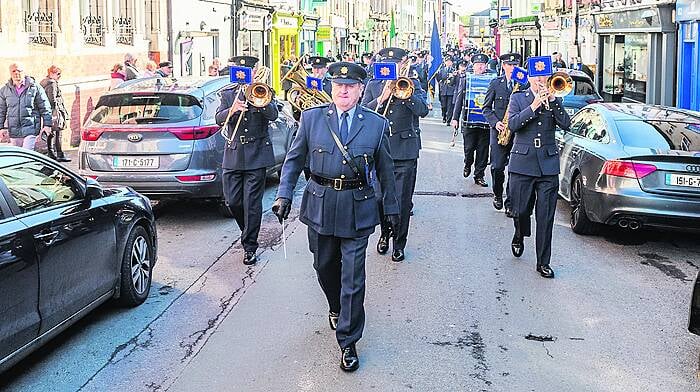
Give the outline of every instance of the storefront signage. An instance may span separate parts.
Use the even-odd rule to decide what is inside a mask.
[[[298,20],[294,17],[278,16],[275,23],[275,27],[278,28],[297,28],[298,24]]]
[[[531,7],[531,14],[535,14],[543,12],[542,11],[542,3],[533,3]]]
[[[315,20],[306,20],[302,25],[302,29],[305,30],[316,30],[317,26],[317,24]]]
[[[500,7],[500,19],[502,20],[506,20],[510,18],[510,7]]]
[[[317,31],[316,34],[316,39],[319,41],[329,41],[331,38],[331,30],[332,30],[330,26],[319,26]]]
[[[661,29],[661,24],[657,8],[648,8],[646,9],[639,9],[594,15],[596,29],[599,33],[602,30],[613,30],[656,31]]]
[[[261,13],[250,13],[243,11],[240,15],[240,27],[242,30],[255,31],[265,31],[265,14]]]
[[[681,22],[683,21],[700,20],[700,1],[696,0],[676,0],[676,17],[677,21]]]

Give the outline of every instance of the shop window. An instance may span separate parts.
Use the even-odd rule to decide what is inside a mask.
[[[160,0],[145,0],[145,21],[146,25],[145,28],[147,33],[154,34],[161,32],[160,19]]]
[[[648,34],[626,34],[624,37],[624,97],[629,100],[640,102],[646,102],[647,74],[649,68],[648,57]]]
[[[134,22],[133,18],[134,6],[133,0],[117,0],[117,11],[114,16],[112,22],[117,44],[128,45],[133,45],[134,29]]]
[[[105,18],[104,14],[105,8],[103,0],[80,0],[80,20],[83,39],[86,44],[104,46]]]
[[[625,71],[624,64],[624,36],[619,35],[617,36],[604,36],[603,41],[603,91],[606,101],[617,101],[619,102],[624,91],[624,75]]]
[[[23,8],[24,26],[24,31],[28,33],[30,43],[56,47],[56,34],[60,26],[58,23],[59,17],[59,0],[23,0],[22,4]]]

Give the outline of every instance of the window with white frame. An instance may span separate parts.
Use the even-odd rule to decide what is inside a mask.
[[[134,31],[134,0],[117,0],[116,2],[117,8],[112,21],[113,23],[113,30],[115,33],[117,44],[129,45],[133,45]]]
[[[83,39],[86,44],[104,46],[105,18],[105,7],[104,0],[80,0],[80,20]]]
[[[161,32],[160,17],[160,0],[145,0],[145,25],[147,34],[155,34]]]
[[[24,25],[24,31],[28,33],[29,43],[43,45],[52,46],[56,46],[56,34],[60,26],[58,22],[59,18],[59,0],[22,0],[22,6]]]

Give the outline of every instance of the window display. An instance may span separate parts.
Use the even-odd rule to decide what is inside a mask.
[[[603,92],[612,95],[622,95],[624,90],[624,56],[625,36],[604,36],[603,83]],[[618,99],[611,97],[612,102]]]
[[[631,100],[639,102],[645,102],[646,98],[646,93],[647,73],[649,68],[648,47],[649,34],[628,34],[625,36],[624,55],[624,94],[625,100]]]

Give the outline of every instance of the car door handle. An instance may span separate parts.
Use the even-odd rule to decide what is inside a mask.
[[[47,245],[51,245],[58,235],[60,233],[57,231],[42,231],[42,232],[35,234],[34,237],[36,240],[41,241]]]

